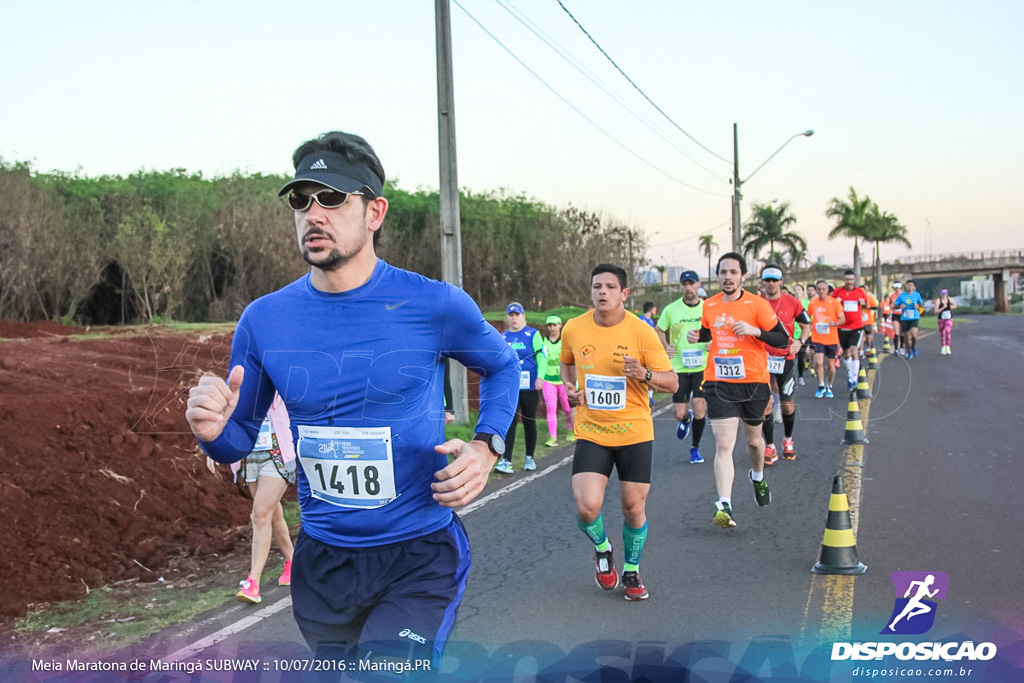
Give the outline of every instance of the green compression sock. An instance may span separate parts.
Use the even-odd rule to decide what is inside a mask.
[[[623,529],[624,551],[625,554],[623,571],[637,571],[648,533],[648,523],[645,521],[644,525],[640,528],[633,528],[624,523]]]
[[[579,528],[591,541],[595,546],[598,552],[606,552],[610,547],[604,528],[603,515],[600,515],[592,522],[588,524],[578,517],[577,522]]]

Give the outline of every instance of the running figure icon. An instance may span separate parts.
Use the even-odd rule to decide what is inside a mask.
[[[933,607],[922,602],[923,598],[932,598],[938,593],[940,589],[928,590],[935,582],[935,574],[928,574],[924,580],[911,582],[903,598],[910,598],[901,612],[889,625],[889,630],[895,631],[895,626],[900,620],[905,618],[909,621],[912,617],[931,612]],[[916,586],[916,592],[912,598],[910,593],[915,591]]]

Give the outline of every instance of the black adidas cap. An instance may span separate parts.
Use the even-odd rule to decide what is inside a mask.
[[[359,192],[367,189],[372,196],[382,196],[384,179],[377,176],[371,166],[361,162],[352,162],[345,155],[327,150],[308,154],[299,162],[294,179],[285,184],[279,191],[279,195],[284,195],[296,185],[305,182],[315,182],[340,192]]]

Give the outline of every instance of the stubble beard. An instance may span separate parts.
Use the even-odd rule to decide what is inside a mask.
[[[331,272],[341,269],[351,258],[351,256],[344,256],[337,248],[333,248],[327,255],[326,259],[319,261],[314,260],[309,249],[303,249],[302,252],[303,259],[311,266],[326,272]]]

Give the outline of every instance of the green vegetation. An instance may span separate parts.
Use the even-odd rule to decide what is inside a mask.
[[[745,224],[742,236],[744,255],[751,256],[756,260],[764,247],[769,246],[767,261],[782,265],[784,261],[783,254],[775,251],[776,244],[784,246],[789,257],[787,262],[790,267],[795,267],[807,255],[807,245],[803,235],[788,228],[797,222],[797,218],[790,211],[790,202],[783,202],[776,208],[769,204],[755,202],[752,208],[751,219]]]
[[[471,412],[467,422],[461,425],[455,424],[446,426],[446,439],[458,438],[468,442],[474,436],[474,427],[477,421],[477,414]],[[550,437],[545,417],[539,415],[537,421],[537,451],[534,455],[538,461],[555,451],[543,445]],[[525,439],[521,425],[517,425],[517,437],[511,457],[513,465],[517,472],[521,472],[525,462]],[[558,412],[558,421],[557,437],[560,449],[571,443],[568,439],[569,434],[563,413]],[[510,476],[492,472],[488,481],[504,478]]]
[[[287,177],[256,174],[211,178],[181,170],[140,172],[126,177],[37,173],[27,164],[0,161],[0,233],[9,237],[0,253],[0,271],[5,275],[0,294],[0,318],[29,321],[45,319],[96,325],[149,322],[234,320],[248,302],[295,279],[309,269],[297,254],[292,213],[276,195]],[[460,200],[464,290],[483,307],[494,308],[516,299],[530,310],[545,306],[585,303],[590,270],[598,262],[629,264],[639,273],[646,267],[647,240],[642,232],[608,217],[574,208],[555,208],[521,194],[462,192]],[[428,189],[404,190],[391,181],[384,186],[389,205],[377,254],[394,265],[439,279],[441,272],[438,192]]]
[[[95,643],[95,651],[112,651],[138,641],[165,628],[187,621],[208,610],[220,606],[232,598],[236,589],[237,576],[224,573],[198,591],[189,586],[176,587],[171,581],[144,584],[105,586],[91,591],[84,599],[41,606],[14,621],[14,634],[19,637],[28,637],[55,629],[93,633],[86,639]],[[267,567],[268,574],[281,569],[279,565]]]
[[[874,277],[876,298],[881,296],[881,243],[900,242],[910,249],[911,245],[906,227],[900,224],[895,214],[880,210],[879,206],[867,196],[859,197],[855,189],[850,186],[848,201],[833,197],[825,216],[836,219],[836,224],[827,236],[830,240],[840,236],[854,238],[853,264],[859,279],[860,273],[860,240],[874,242]]]
[[[543,332],[545,329],[545,322],[548,316],[553,315],[559,316],[562,320],[563,324],[570,319],[586,313],[588,309],[576,306],[563,306],[543,311],[535,311],[527,310],[525,314],[526,324]],[[497,310],[488,311],[483,314],[486,320],[493,321],[504,321],[506,315],[504,308]]]

